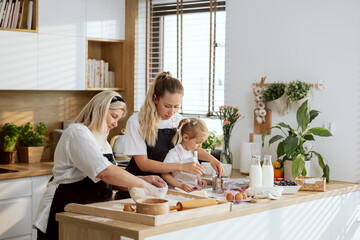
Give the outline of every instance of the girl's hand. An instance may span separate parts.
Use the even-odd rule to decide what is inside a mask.
[[[205,170],[202,165],[198,164],[200,163],[191,162],[189,163],[183,163],[182,165],[182,169],[181,171],[190,173],[196,175],[202,175],[205,171]]]
[[[159,188],[162,188],[166,186],[167,185],[166,183],[161,177],[153,175],[150,175],[146,176],[139,176],[139,178],[141,178],[151,184]]]
[[[223,166],[221,162],[214,158],[212,159],[214,160],[210,161],[211,165],[215,170],[218,176],[220,177],[222,176],[224,171]]]
[[[204,180],[199,179],[198,182],[198,186],[199,184],[202,188],[206,188],[207,186],[207,182]]]
[[[185,191],[188,192],[192,192],[193,190],[191,186],[190,188],[190,186],[186,184],[182,184],[180,188]]]

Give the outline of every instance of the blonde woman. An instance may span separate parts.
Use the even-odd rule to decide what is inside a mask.
[[[77,203],[84,204],[111,200],[113,186],[135,187],[146,188],[152,193],[156,193],[156,189],[152,184],[161,187],[167,185],[160,177],[156,176],[137,177],[116,166],[112,153],[112,149],[107,141],[107,136],[110,130],[116,127],[118,122],[126,113],[126,105],[124,100],[117,92],[111,91],[103,91],[94,96],[90,101],[82,110],[71,125],[64,131],[57,145],[54,156],[53,179],[49,184],[48,188],[41,201],[37,217],[34,222],[34,226],[38,229],[38,239],[58,239],[58,224],[55,220],[55,214],[59,212],[63,212],[66,204],[71,203]]]
[[[126,170],[135,175],[146,175],[156,173],[167,173],[175,171],[181,171],[196,174],[200,174],[204,173],[204,168],[198,163],[193,162],[185,163],[163,163],[164,158],[170,149],[174,147],[172,140],[177,130],[177,126],[182,118],[178,112],[183,96],[183,87],[180,81],[172,76],[169,72],[162,72],[156,76],[147,93],[145,101],[139,112],[132,115],[127,122],[126,126],[125,143],[125,155],[133,156]],[[200,149],[198,153],[201,160],[209,161],[220,176],[224,173],[221,163],[211,155]],[[128,195],[118,195],[117,198],[126,198]]]

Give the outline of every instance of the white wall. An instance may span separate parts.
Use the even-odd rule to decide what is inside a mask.
[[[330,179],[336,180],[360,182],[360,73],[360,1],[356,0],[271,0],[228,0],[227,16],[226,77],[225,103],[231,105],[238,106],[246,118],[235,126],[231,140],[234,155],[238,157],[238,147],[240,142],[248,140],[248,134],[253,131],[253,111],[255,107],[251,84],[255,81],[259,82],[262,76],[267,76],[267,82],[273,82],[279,80],[286,82],[297,79],[310,83],[325,80],[325,90],[313,90],[313,108],[322,112],[310,126],[323,127],[324,122],[333,122],[336,127],[333,138],[318,138],[314,145],[314,150],[320,152],[328,161],[330,168]],[[280,116],[273,110],[272,119],[272,126],[282,121],[290,123],[294,126],[296,110],[294,106],[286,116]],[[313,161],[311,175],[320,175],[321,171],[318,167],[317,161]],[[264,148],[262,153],[269,153],[276,157],[275,144],[273,149]],[[260,135],[256,135],[255,140],[261,141]]]

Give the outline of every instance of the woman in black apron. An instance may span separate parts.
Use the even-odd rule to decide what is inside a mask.
[[[63,212],[65,206],[69,203],[76,203],[83,204],[107,201],[111,200],[113,187],[119,186],[130,187],[139,187],[148,189],[151,193],[156,193],[156,187],[151,184],[162,187],[166,184],[159,176],[153,176],[137,177],[116,166],[109,143],[106,140],[109,131],[113,128],[117,126],[117,122],[125,115],[126,109],[125,102],[118,93],[111,91],[103,91],[92,98],[69,127],[65,130],[60,139],[55,150],[53,171],[54,177],[50,184],[54,184],[58,185],[55,192],[47,191],[44,195],[41,202],[37,218],[33,224],[38,230],[38,239],[58,239],[58,224],[55,219],[56,213]],[[51,199],[50,203],[47,199]]]
[[[132,115],[129,119],[126,126],[124,153],[132,157],[126,170],[135,175],[142,175],[166,173],[174,171],[182,171],[194,174],[204,174],[204,168],[199,164],[194,162],[190,163],[163,163],[167,153],[170,149],[174,147],[172,140],[177,130],[177,127],[182,117],[177,112],[182,101],[183,93],[184,89],[180,81],[172,76],[169,72],[162,72],[156,76],[147,93],[144,103],[139,112]],[[199,159],[209,161],[218,174],[221,176],[223,172],[222,164],[214,157],[202,150],[199,150]],[[129,197],[128,193],[119,191],[116,196],[116,199],[121,199]]]

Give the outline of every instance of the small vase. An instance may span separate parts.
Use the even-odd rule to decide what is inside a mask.
[[[222,151],[220,157],[220,161],[225,164],[232,164],[232,154],[230,150],[230,135],[224,134],[223,145]]]

